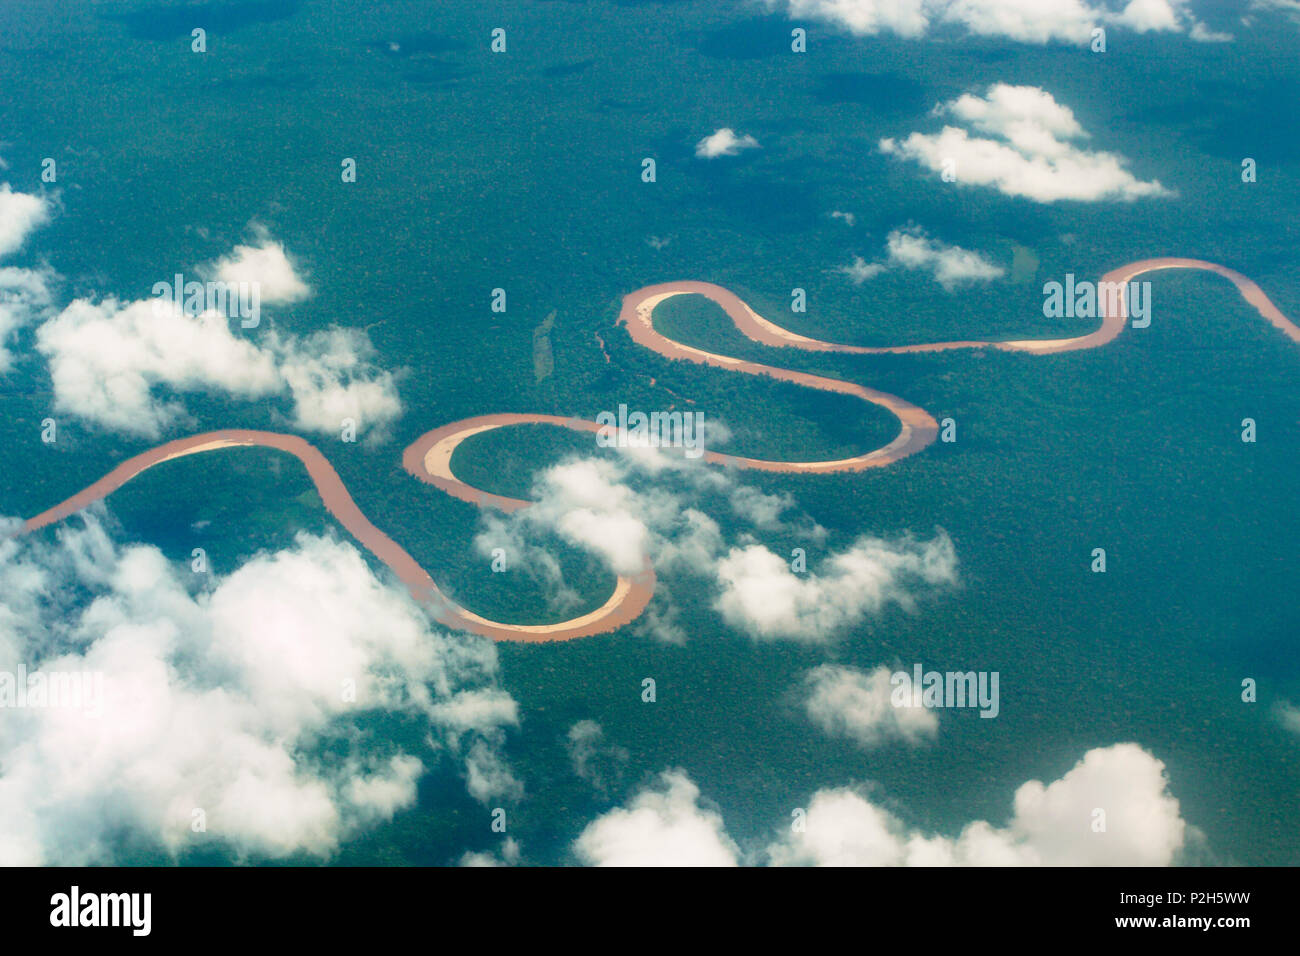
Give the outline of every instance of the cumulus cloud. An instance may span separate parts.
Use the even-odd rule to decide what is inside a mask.
[[[1003,276],[1006,272],[978,253],[928,238],[922,229],[912,228],[905,230],[895,230],[888,235],[887,246],[890,262],[911,270],[929,271],[947,291],[961,285],[991,280]]]
[[[1142,182],[1125,168],[1125,159],[1113,153],[1085,150],[1077,143],[1088,136],[1069,109],[1039,87],[996,84],[982,97],[969,93],[936,108],[936,115],[949,115],[967,127],[947,125],[938,134],[912,133],[905,139],[882,138],[879,145],[883,152],[916,162],[935,172],[951,169],[958,183],[992,186],[1004,194],[1046,203],[1062,200],[1093,201],[1108,199],[1132,200],[1171,194],[1158,181]]]
[[[756,527],[765,530],[777,530],[785,526],[784,516],[795,507],[794,497],[787,493],[775,494],[767,494],[752,486],[737,484],[730,494],[729,499],[732,513],[743,518]]]
[[[1218,43],[1231,42],[1234,38],[1232,34],[1220,31],[1214,31],[1201,21],[1195,21],[1189,35],[1195,41]]]
[[[633,574],[640,570],[647,554],[650,532],[646,522],[645,506],[630,488],[621,483],[619,469],[611,462],[589,459],[580,459],[561,464],[543,472],[538,483],[541,494],[538,503],[523,513],[529,521],[549,524],[567,540],[599,555],[617,574]]]
[[[676,566],[699,570],[712,560],[722,542],[718,523],[667,487],[668,475],[689,475],[698,487],[737,493],[726,476],[707,474],[697,467],[658,471],[662,466],[648,463],[661,454],[655,449],[642,449],[613,460],[576,457],[544,470],[534,479],[533,506],[501,518],[484,517],[488,529],[504,527],[504,537],[488,539],[526,541],[530,532],[547,531],[594,555],[617,574],[630,575],[642,570],[647,557],[658,566]],[[644,466],[655,470],[664,483],[634,488],[633,479]],[[758,505],[741,497],[732,505],[739,512]]]
[[[0,268],[0,375],[9,370],[14,357],[7,347],[16,331],[48,315],[52,302],[51,287],[57,276],[48,268],[32,269],[9,266]],[[50,219],[50,203],[45,197],[15,192],[7,182],[0,185],[0,259],[20,250],[30,234]]]
[[[523,785],[501,753],[497,742],[478,738],[469,745],[465,758],[466,786],[471,796],[485,804],[494,799],[520,800],[524,794]]]
[[[0,671],[101,674],[102,690],[94,712],[85,707],[29,707],[6,710],[4,735],[0,739],[0,862],[27,865],[112,863],[123,848],[147,845],[176,855],[195,845],[216,843],[236,858],[278,858],[299,852],[325,858],[354,833],[413,804],[424,761],[392,745],[360,718],[387,711],[425,724],[431,745],[459,760],[469,785],[473,748],[496,755],[517,715],[495,684],[497,657],[490,641],[438,633],[402,588],[377,579],[353,545],[302,534],[291,548],[257,556],[230,573],[200,585],[153,546],[117,544],[91,516],[83,528],[60,528],[54,544],[31,538],[0,542]],[[201,810],[206,831],[191,829]]]
[[[310,295],[310,288],[298,275],[282,244],[271,239],[263,228],[254,228],[258,240],[256,245],[236,245],[230,255],[221,259],[203,271],[217,279],[231,284],[248,283],[256,284],[260,289],[261,301],[271,304],[288,304],[303,300]]]
[[[47,357],[57,408],[89,419],[111,429],[153,438],[184,413],[183,405],[172,397],[155,397],[155,389],[164,386],[174,391],[217,390],[245,399],[267,396],[280,388],[274,356],[250,341],[232,334],[227,317],[214,311],[190,317],[172,303],[146,299],[125,304],[109,298],[99,303],[78,299],[37,329],[37,350]]]
[[[0,256],[6,256],[20,250],[31,232],[48,221],[50,213],[49,203],[44,197],[12,191],[10,184],[4,182],[0,187]]]
[[[878,263],[869,263],[860,256],[855,256],[853,262],[846,266],[839,267],[839,271],[847,275],[854,285],[860,285],[886,270],[886,266]]]
[[[841,788],[818,791],[809,802],[802,832],[792,831],[767,849],[773,865],[868,866],[1042,866],[1167,866],[1184,846],[1187,829],[1177,801],[1168,791],[1164,763],[1134,743],[1123,743],[1091,750],[1063,777],[1046,785],[1036,780],[1027,781],[1015,793],[1011,820],[1002,828],[980,820],[966,825],[955,839],[908,827],[899,817],[853,789]]]
[[[233,332],[227,315],[213,309],[192,316],[169,298],[123,302],[110,298],[100,302],[78,299],[37,329],[37,350],[47,358],[54,387],[56,407],[118,431],[153,439],[186,415],[176,392],[208,391],[248,400],[286,394],[292,399],[292,422],[299,429],[337,435],[345,419],[352,419],[359,433],[386,425],[402,413],[393,375],[372,365],[373,347],[363,330],[333,329],[299,337],[268,331],[259,340]]]
[[[285,396],[291,400],[290,420],[298,429],[336,435],[350,419],[357,433],[379,434],[403,412],[394,375],[375,366],[372,342],[363,330],[334,328],[299,337],[268,329],[255,336],[232,333],[233,289],[254,283],[260,290],[251,303],[288,304],[310,294],[281,245],[255,226],[256,244],[237,246],[231,255],[198,270],[212,282],[231,283],[217,306],[193,307],[192,301],[176,302],[171,294],[135,301],[78,299],[62,307],[55,306],[52,290],[59,276],[49,269],[0,268],[0,374],[8,369],[14,356],[4,347],[17,329],[37,322],[35,349],[47,359],[57,408],[127,434],[153,439],[187,415],[178,392],[219,393],[246,400]],[[0,188],[0,256],[6,239],[17,243],[47,217],[45,200],[12,192],[7,185]]]
[[[506,692],[496,687],[481,687],[455,692],[446,699],[430,705],[429,713],[434,722],[445,730],[448,742],[452,749],[463,753],[466,787],[471,796],[484,803],[494,799],[518,800],[524,796],[524,787],[500,751],[501,734],[499,728],[519,724],[518,703]]]
[[[860,537],[848,550],[830,555],[816,571],[795,572],[786,559],[758,543],[732,548],[717,564],[716,577],[722,591],[714,606],[731,625],[761,640],[782,638],[814,643],[827,641],[870,614],[877,614],[890,603],[912,609],[917,590],[955,583],[957,558],[951,539],[942,531],[926,542],[908,536],[891,541],[869,536]]]
[[[894,740],[915,744],[934,737],[938,728],[938,718],[935,712],[917,703],[899,707],[892,703],[891,669],[881,666],[869,673],[855,668],[824,664],[806,673],[804,706],[811,721],[829,735],[848,737],[864,748],[873,748]]]
[[[476,851],[463,854],[459,865],[463,867],[491,867],[514,866],[519,864],[522,855],[519,843],[512,837],[505,837],[498,851],[492,852]]]
[[[58,277],[49,268],[33,269],[14,267],[0,267],[0,374],[6,372],[13,363],[13,353],[6,347],[16,331],[50,315],[53,304],[52,286]]]
[[[738,865],[739,849],[725,833],[722,817],[715,810],[701,805],[699,789],[684,771],[675,768],[661,774],[655,787],[643,790],[627,806],[613,809],[587,826],[573,846],[574,853],[584,864],[598,866],[697,866],[720,867]]]
[[[1201,23],[1187,11],[1187,0],[1131,0],[1126,4],[1111,2],[1088,3],[1083,0],[767,0],[770,9],[784,8],[790,17],[814,19],[840,26],[858,37],[888,33],[915,39],[944,28],[959,29],[972,35],[1005,38],[1034,45],[1054,42],[1088,44],[1095,26],[1120,26],[1140,33],[1192,31],[1192,39],[1205,39],[1196,29]]]
[[[1182,819],[1178,800],[1169,793],[1164,764],[1135,743],[1121,743],[1088,751],[1063,777],[1048,784],[1032,779],[1015,790],[1010,820],[1001,828],[984,821],[968,822],[954,838],[909,826],[897,814],[853,787],[815,791],[802,814],[775,842],[743,852],[726,832],[720,812],[703,801],[697,784],[681,769],[665,771],[654,785],[638,792],[627,804],[595,819],[572,846],[580,862],[599,865],[736,865],[745,862],[773,865],[864,866],[1166,866],[1176,862],[1195,832]]]
[[[531,506],[504,516],[486,516],[480,544],[521,548],[511,553],[528,557],[538,532],[553,534],[593,555],[618,574],[631,575],[642,569],[647,558],[661,574],[655,600],[642,625],[664,640],[680,642],[684,636],[671,603],[671,584],[661,572],[678,572],[704,578],[716,591],[714,606],[732,626],[757,638],[823,641],[892,603],[911,609],[917,592],[954,581],[956,560],[952,543],[942,532],[927,542],[904,536],[896,540],[863,537],[844,551],[827,553],[814,572],[794,572],[787,561],[756,541],[753,533],[778,531],[814,546],[823,543],[827,532],[805,516],[789,516],[795,502],[787,495],[772,495],[738,482],[734,473],[668,456],[655,449],[628,449],[616,459],[575,458],[542,471],[535,479]],[[706,497],[752,527],[729,542],[718,520],[700,507]],[[546,580],[559,572],[547,564]]]
[[[337,434],[344,419],[355,422],[359,432],[371,428],[381,428],[402,415],[402,405],[392,373],[378,368],[373,361],[375,351],[367,334],[361,329],[334,328],[302,337],[273,337],[269,350],[278,354],[279,373],[293,400],[293,422],[297,428],[324,434]]]
[[[743,150],[759,148],[760,143],[752,136],[747,134],[738,136],[732,128],[725,127],[719,129],[698,141],[695,148],[695,155],[700,158],[711,159],[724,156],[734,156]]]
[[[1177,32],[1182,28],[1180,22],[1182,3],[1171,0],[1131,0],[1128,4],[1110,17],[1111,21],[1139,33],[1154,32]]]
[[[857,256],[852,264],[838,269],[859,285],[892,267],[928,272],[949,292],[963,285],[989,281],[1004,276],[1005,270],[978,253],[930,238],[919,226],[892,230],[886,240],[887,263],[869,263]]]

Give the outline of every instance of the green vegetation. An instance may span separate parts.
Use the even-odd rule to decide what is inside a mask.
[[[1173,59],[1157,37],[1132,35],[1104,58],[1051,47],[852,38],[810,26],[814,57],[785,54],[789,22],[704,3],[607,5],[506,3],[513,43],[505,62],[464,41],[496,24],[474,4],[401,1],[376,7],[320,5],[222,36],[222,56],[192,57],[172,38],[101,18],[71,59],[45,38],[0,59],[5,115],[4,180],[36,192],[40,157],[61,148],[60,212],[10,264],[51,263],[73,294],[145,298],[153,282],[227,253],[256,220],[287,246],[314,288],[310,300],[269,313],[252,337],[344,325],[368,328],[383,366],[400,370],[405,415],[376,443],[313,436],[371,521],[394,536],[455,597],[486,616],[533,622],[565,616],[529,567],[494,575],[474,543],[484,515],[404,473],[400,450],[425,430],[469,416],[510,411],[589,417],[614,407],[698,409],[732,429],[731,453],[773,458],[833,458],[880,446],[897,431],[892,416],[858,401],[650,355],[615,326],[621,296],[649,283],[692,277],[726,285],[774,322],[818,339],[865,344],[1080,334],[1094,321],[1043,318],[1041,283],[1165,253],[1212,258],[1252,276],[1289,316],[1300,315],[1300,282],[1294,268],[1300,144],[1286,123],[1299,79],[1292,37],[1245,30],[1234,44],[1185,44]],[[508,751],[528,794],[510,818],[529,860],[560,863],[581,826],[665,766],[685,766],[742,841],[765,841],[816,788],[872,781],[918,825],[950,833],[970,819],[1005,820],[1020,782],[1058,777],[1088,748],[1132,739],[1165,760],[1183,814],[1223,861],[1294,865],[1300,763],[1272,708],[1300,696],[1294,591],[1300,355],[1221,280],[1200,274],[1155,275],[1152,324],[1099,351],[1040,357],[985,351],[869,358],[766,348],[740,337],[711,302],[680,296],[655,313],[663,333],[725,354],[863,383],[957,420],[958,438],[890,468],[833,477],[743,475],[767,493],[789,493],[830,535],[820,546],[781,531],[758,536],[777,553],[808,547],[810,568],[860,535],[949,532],[960,557],[962,588],[870,621],[825,649],[754,641],[723,626],[708,581],[665,574],[689,640],[678,647],[626,632],[557,646],[501,646],[502,683],[522,708]],[[991,79],[1047,86],[1092,135],[1090,146],[1127,155],[1135,173],[1178,191],[1167,200],[1039,206],[927,176],[878,152],[879,138],[938,128],[931,106]],[[332,525],[297,462],[270,451],[234,450],[170,462],[126,486],[108,502],[126,537],[156,543],[180,564],[204,546],[217,570]],[[1003,713],[995,722],[945,714],[933,746],[863,751],[814,733],[792,696],[805,669],[828,660],[868,668],[895,661],[1002,672]],[[0,513],[29,516],[70,495],[154,441],[110,435],[59,410],[29,330],[12,343],[19,360],[0,380]],[[347,846],[341,863],[446,862],[489,841],[485,815],[437,754],[420,753],[430,767],[416,807]],[[591,449],[591,435],[530,426],[474,437],[456,454],[456,471],[481,488],[527,498],[536,470]],[[949,293],[922,274],[893,269],[855,287],[839,267],[882,258],[886,233],[914,220],[937,238],[994,256],[1012,280]],[[574,777],[563,737],[575,719],[595,719],[632,757],[617,787],[600,796]],[[189,416],[163,437],[232,426],[286,430],[287,405],[184,395]],[[605,600],[614,576],[563,542],[544,539],[585,608]],[[692,144],[725,121],[764,145],[734,160],[698,161]],[[409,55],[383,52],[395,32],[426,37]],[[1260,160],[1260,182],[1240,183],[1241,154]],[[339,156],[357,156],[358,182],[339,183]],[[1242,677],[1259,679],[1261,704],[1240,703]],[[1088,554],[1106,546],[1109,573],[1088,574]],[[655,676],[661,702],[641,704],[639,681]],[[510,312],[489,311],[494,287],[508,288]],[[1243,417],[1260,423],[1257,444],[1238,440]],[[658,159],[657,183],[639,181],[642,157]],[[809,312],[789,312],[793,287],[807,289]],[[58,419],[58,442],[41,444],[40,422]],[[418,753],[415,729],[384,726]]]
[[[545,319],[533,332],[533,363],[535,380],[539,383],[551,375],[554,370],[554,360],[551,342],[549,334],[554,324],[556,313],[553,309]]]

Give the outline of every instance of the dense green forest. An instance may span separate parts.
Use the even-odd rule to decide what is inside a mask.
[[[57,215],[12,262],[58,269],[61,297],[144,299],[155,280],[227,253],[255,220],[286,246],[314,290],[309,300],[272,311],[252,337],[349,325],[368,330],[381,366],[397,371],[404,412],[389,430],[353,443],[312,435],[368,517],[409,551],[451,595],[485,616],[535,623],[570,616],[526,568],[495,575],[474,545],[484,515],[403,472],[401,450],[429,428],[494,411],[592,417],[601,410],[691,408],[729,427],[731,453],[776,459],[841,457],[885,444],[898,430],[890,414],[851,399],[656,356],[615,325],[622,295],[654,282],[695,278],[726,285],[775,323],[827,341],[881,345],[948,339],[1080,335],[1096,322],[1042,317],[1042,284],[1164,254],[1209,258],[1251,275],[1287,315],[1300,316],[1298,134],[1284,123],[1299,88],[1293,36],[1253,32],[1173,58],[1157,38],[1126,34],[1112,54],[966,40],[856,39],[813,25],[814,57],[786,56],[789,20],[726,4],[617,4],[592,28],[586,4],[505,2],[517,41],[503,64],[470,45],[500,11],[408,0],[367,11],[323,0],[308,31],[290,17],[229,34],[230,56],[178,60],[139,22],[108,43],[36,49],[20,74],[0,68],[0,87],[26,91],[0,105],[8,182],[37,192],[41,156],[67,153]],[[709,301],[679,296],[656,312],[657,328],[689,345],[880,388],[957,422],[957,438],[888,468],[836,476],[740,475],[760,491],[793,496],[798,519],[827,529],[822,541],[741,526],[718,500],[699,499],[733,541],[746,532],[779,553],[805,546],[812,568],[862,535],[950,534],[961,581],[910,612],[895,607],[819,647],[756,641],[724,625],[709,581],[682,572],[661,577],[688,639],[676,646],[637,630],[549,646],[499,645],[503,684],[524,715],[506,749],[527,790],[511,817],[529,860],[562,863],[581,828],[667,766],[686,767],[741,841],[762,841],[818,788],[870,781],[916,825],[950,834],[970,819],[1006,820],[1018,784],[1058,778],[1089,748],[1133,739],[1164,760],[1184,818],[1205,835],[1196,852],[1219,862],[1295,864],[1296,748],[1263,705],[1240,704],[1241,678],[1256,677],[1263,698],[1300,700],[1295,584],[1300,353],[1218,277],[1164,272],[1153,277],[1153,324],[1098,350],[1040,357],[986,350],[899,356],[818,355],[748,342]],[[1139,202],[1034,204],[940,181],[878,152],[879,138],[938,128],[933,104],[993,81],[1042,85],[1073,110],[1094,148],[1121,152],[1142,179],[1158,178],[1176,195]],[[202,546],[219,574],[306,531],[340,535],[297,461],[268,450],[232,449],[164,463],[111,497],[108,518],[123,539],[154,543],[181,566]],[[934,746],[863,751],[814,731],[793,695],[806,669],[828,661],[866,668],[897,661],[1002,672],[1001,718],[947,713]],[[59,410],[30,329],[14,337],[15,366],[0,378],[0,514],[30,517],[157,442],[110,433]],[[418,805],[344,847],[343,864],[443,863],[494,841],[485,816],[414,726],[376,716],[384,735],[427,761]],[[540,469],[596,450],[590,435],[531,425],[475,436],[456,453],[456,472],[485,490],[527,498]],[[996,260],[1007,278],[949,293],[923,274],[892,270],[856,286],[840,270],[857,256],[879,261],[888,231],[911,224]],[[288,430],[286,402],[245,403],[196,392],[165,439],[222,427]],[[567,728],[588,717],[630,755],[614,787],[596,793],[573,774],[564,746]],[[608,597],[614,575],[571,544],[542,537],[586,609]],[[725,123],[754,135],[763,146],[722,164],[695,159],[695,140]],[[111,84],[115,103],[148,103],[148,119],[60,92]],[[338,183],[339,156],[358,157],[358,182]],[[1240,182],[1241,156],[1259,159],[1259,182]],[[1108,549],[1108,574],[1089,573],[1092,548]],[[641,678],[658,680],[660,703],[640,702]],[[808,313],[789,311],[793,287],[808,291]],[[508,290],[507,312],[490,312],[490,290]],[[1259,422],[1256,444],[1239,440],[1245,417]],[[640,181],[645,156],[658,159],[657,182]],[[227,861],[220,853],[192,852],[184,863]],[[45,418],[58,421],[57,442],[40,441]]]

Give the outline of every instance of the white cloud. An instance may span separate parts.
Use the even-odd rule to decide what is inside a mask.
[[[521,857],[521,848],[518,842],[512,837],[505,837],[498,851],[494,852],[466,852],[461,858],[459,865],[463,867],[491,867],[514,866],[519,864]]]
[[[551,526],[567,540],[600,556],[617,574],[635,574],[643,566],[650,536],[644,504],[629,487],[622,484],[620,470],[611,462],[582,458],[555,466],[542,473],[537,483],[540,496],[537,504],[523,512],[526,521]]]
[[[952,291],[960,286],[1000,278],[1006,271],[978,253],[930,238],[921,227],[912,226],[891,231],[886,240],[887,259],[885,263],[868,263],[861,257],[856,257],[853,263],[838,270],[849,276],[856,286],[893,267],[929,272],[947,291]]]
[[[236,245],[230,255],[219,260],[207,270],[213,277],[228,283],[253,283],[260,287],[261,301],[270,304],[288,304],[303,300],[310,295],[311,289],[299,276],[281,244],[273,240],[261,229],[256,229],[258,245]]]
[[[572,847],[580,862],[597,865],[736,865],[744,861],[781,865],[858,866],[1166,866],[1174,863],[1194,832],[1182,819],[1178,801],[1169,793],[1164,764],[1135,743],[1122,743],[1088,751],[1072,769],[1048,785],[1033,779],[1016,789],[1010,821],[1000,828],[982,820],[966,824],[955,838],[910,827],[895,813],[853,788],[822,789],[813,794],[802,816],[764,849],[744,853],[726,832],[720,812],[702,803],[699,789],[683,769],[665,771],[653,787],[641,790],[624,806],[600,816],[585,829]],[[1095,826],[1099,810],[1104,811],[1104,829]]]
[[[497,688],[477,688],[458,692],[446,700],[433,705],[430,712],[436,721],[455,733],[484,732],[496,726],[517,724],[519,719],[517,702],[508,694]]]
[[[52,303],[51,287],[57,276],[48,268],[34,269],[4,266],[0,271],[0,375],[9,370],[14,357],[7,347],[16,331],[47,315]],[[50,219],[50,203],[44,197],[14,192],[7,182],[0,185],[0,259],[18,251],[32,232]],[[0,160],[0,170],[5,167]]]
[[[855,256],[854,260],[850,265],[839,267],[838,271],[848,276],[854,285],[860,285],[883,272],[887,269],[883,264],[866,262],[861,256]]]
[[[1006,272],[976,252],[928,238],[922,229],[892,230],[887,239],[887,248],[890,262],[908,269],[929,271],[944,288],[950,291],[960,285],[988,281],[1003,276]]]
[[[1193,23],[1189,36],[1199,42],[1212,42],[1216,43],[1231,42],[1234,38],[1232,34],[1220,31],[1211,30],[1207,25],[1198,20]]]
[[[744,485],[737,485],[728,498],[733,513],[743,518],[756,527],[768,530],[776,530],[783,526],[782,516],[795,507],[795,502],[792,496],[787,493],[777,494],[767,494],[752,486]]]
[[[626,807],[615,808],[588,825],[574,844],[574,852],[584,864],[599,866],[736,866],[739,850],[725,832],[721,816],[714,810],[701,806],[699,789],[683,770],[669,770],[660,775],[657,789],[642,790]]]
[[[927,542],[906,537],[892,542],[864,535],[849,550],[829,556],[816,571],[794,572],[788,561],[759,543],[731,549],[717,565],[716,578],[722,590],[714,606],[731,625],[759,639],[785,638],[808,642],[824,642],[891,603],[910,608],[917,588],[949,584],[956,580],[956,554],[949,536],[941,532]]]
[[[337,434],[344,419],[355,421],[358,431],[385,425],[402,415],[402,406],[392,373],[377,368],[372,361],[374,349],[364,330],[336,328],[315,333],[300,339],[288,337],[274,339],[273,350],[278,352],[279,372],[293,399],[293,422],[298,428],[325,434]]]
[[[171,393],[190,391],[220,392],[245,400],[288,393],[292,401],[292,421],[299,429],[337,435],[344,419],[356,421],[358,433],[385,426],[403,411],[392,373],[375,368],[369,360],[374,350],[363,330],[340,329],[322,331],[303,338],[267,332],[258,345],[252,337],[234,334],[226,316],[214,310],[191,316],[167,298],[121,303],[111,298],[99,303],[78,299],[37,329],[37,350],[48,358],[57,407],[118,431],[154,439],[186,414],[182,402]]]
[[[598,792],[603,794],[617,781],[630,757],[628,749],[607,742],[601,725],[593,720],[585,719],[577,722],[570,727],[566,737],[566,746],[571,765],[576,776],[588,783]]]
[[[498,552],[506,556],[508,570],[518,569],[544,588],[551,610],[565,613],[581,603],[579,593],[567,584],[559,560],[546,548],[528,539],[523,524],[495,511],[485,511],[480,514],[480,530],[474,539],[475,550],[482,557],[495,560]]]
[[[42,197],[13,191],[9,183],[2,183],[0,187],[0,256],[6,256],[19,250],[31,232],[48,221],[50,213],[49,202]]]
[[[154,389],[164,386],[175,391],[218,390],[246,400],[271,394],[281,387],[273,354],[231,333],[226,317],[214,311],[190,317],[172,303],[159,300],[142,300],[123,304],[112,298],[99,303],[78,299],[37,329],[37,350],[47,357],[58,409],[90,419],[110,429],[153,438],[183,414],[183,406],[173,398],[155,398]]]
[[[1063,777],[1047,785],[1032,779],[1016,790],[1012,818],[1004,828],[980,820],[966,825],[955,839],[907,827],[897,816],[852,789],[819,790],[808,804],[804,831],[789,833],[768,848],[769,859],[776,865],[872,866],[910,865],[1031,866],[1163,866],[1171,864],[1184,844],[1187,827],[1180,814],[1178,801],[1168,793],[1164,764],[1134,743],[1124,743],[1092,750]],[[1098,809],[1104,812],[1104,831],[1094,829]]]
[[[1121,8],[1117,3],[1088,3],[1083,0],[768,0],[769,8],[784,8],[791,18],[812,18],[837,25],[860,37],[888,33],[916,39],[932,31],[952,26],[973,35],[1006,38],[1025,43],[1044,44],[1051,42],[1086,44],[1091,40],[1091,31],[1098,26],[1120,26],[1139,32],[1183,32],[1199,24],[1186,10],[1186,0],[1133,0]]]
[[[615,573],[629,575],[641,571],[648,556],[657,566],[679,565],[690,570],[704,570],[722,545],[718,524],[667,487],[668,475],[690,475],[701,487],[709,486],[733,495],[732,507],[739,514],[749,513],[763,520],[770,518],[772,505],[743,496],[724,475],[708,475],[697,467],[673,468],[656,449],[630,449],[616,460],[574,458],[544,470],[534,480],[532,506],[505,517],[504,540],[524,541],[528,530],[548,530],[601,559]],[[663,481],[648,488],[634,489],[629,479],[642,468],[658,474]],[[495,519],[483,519],[492,529]]]
[[[24,708],[5,710],[5,734],[0,739],[0,863],[32,865],[112,863],[121,847],[151,846],[176,855],[195,845],[218,844],[237,858],[276,858],[299,852],[326,858],[348,837],[414,803],[423,761],[391,745],[359,717],[392,711],[426,723],[432,745],[459,759],[471,790],[475,749],[498,761],[505,728],[517,718],[495,685],[496,651],[487,640],[438,633],[402,587],[377,580],[353,545],[301,534],[293,547],[253,558],[232,572],[196,586],[187,566],[170,562],[153,546],[115,544],[92,517],[84,529],[60,528],[55,545],[32,538],[0,542],[0,670],[100,672],[103,691],[97,717],[81,708]],[[206,816],[206,833],[190,829],[198,808]],[[489,707],[465,706],[466,694],[479,694]]]
[[[1090,39],[1092,29],[1098,22],[1099,12],[1079,0],[955,0],[949,3],[930,4],[934,24],[949,24],[963,27],[973,35],[1011,38],[1021,42],[1042,44],[1053,41],[1084,43]]]
[[[1180,30],[1179,13],[1178,9],[1182,4],[1168,0],[1132,0],[1112,18],[1115,23],[1129,28],[1139,33]]]
[[[13,267],[0,267],[0,373],[7,371],[12,364],[13,354],[5,347],[15,332],[49,315],[53,301],[51,287],[56,280],[56,275],[49,269],[32,269]]]
[[[1259,10],[1281,11],[1290,14],[1295,20],[1300,21],[1300,0],[1251,0],[1250,9]],[[1249,27],[1254,25],[1254,18],[1250,16],[1242,17],[1242,24]]]
[[[594,555],[619,575],[640,572],[647,557],[658,571],[679,571],[706,578],[718,591],[714,606],[729,624],[755,637],[821,641],[892,602],[910,608],[915,590],[953,581],[956,561],[951,541],[941,533],[931,541],[861,539],[844,552],[827,554],[818,573],[794,573],[786,561],[756,542],[748,531],[738,535],[738,544],[728,544],[717,520],[696,506],[702,495],[713,495],[758,531],[780,531],[812,545],[823,541],[827,532],[806,518],[785,518],[794,503],[789,496],[767,494],[736,481],[734,474],[696,461],[674,460],[654,449],[631,449],[614,460],[576,458],[544,470],[535,478],[531,506],[502,517],[486,516],[482,546],[511,543],[525,559],[532,553],[529,535],[541,531],[553,533]],[[670,584],[661,575],[647,625],[656,636],[679,643],[683,636],[673,608],[663,606],[670,600]],[[549,582],[553,575],[548,569],[540,575]],[[648,487],[639,479],[654,477]]]
[[[791,18],[807,17],[839,24],[856,35],[872,35],[889,31],[906,37],[918,37],[926,32],[930,23],[928,8],[932,6],[931,0],[784,0]],[[769,0],[769,6],[779,6],[782,0]]]
[[[187,415],[177,392],[217,392],[246,400],[287,395],[292,403],[291,421],[298,429],[338,435],[346,418],[354,421],[357,433],[379,434],[403,412],[394,375],[373,365],[374,348],[364,330],[332,328],[301,337],[269,331],[236,335],[227,316],[235,304],[199,311],[165,296],[136,301],[78,299],[58,310],[50,288],[58,278],[51,269],[0,268],[0,374],[13,360],[4,346],[16,330],[37,321],[36,350],[47,358],[57,408],[128,434],[154,439]],[[230,256],[198,271],[218,282],[258,284],[260,291],[251,302],[290,303],[310,294],[281,245],[256,226],[257,245],[238,245]],[[3,218],[6,203],[16,203],[30,225],[44,220],[32,212],[37,199],[10,192],[6,186],[0,190],[0,224],[15,236],[21,215],[11,224]]]
[[[1277,718],[1285,729],[1300,736],[1300,708],[1288,701],[1280,701],[1276,708]]]
[[[759,142],[749,134],[738,136],[732,128],[721,128],[701,139],[696,145],[695,155],[700,158],[711,159],[723,156],[733,156],[746,149],[759,148]]]
[[[1140,182],[1125,167],[1125,159],[1112,153],[1085,150],[1074,142],[1088,137],[1069,108],[1057,103],[1050,93],[1036,87],[994,84],[983,98],[968,93],[935,109],[938,115],[948,114],[971,128],[947,125],[936,134],[913,133],[901,141],[886,137],[879,142],[882,152],[912,160],[936,173],[952,167],[958,184],[991,185],[1004,194],[1046,203],[1062,200],[1091,201],[1106,199],[1129,200],[1170,194],[1158,181]],[[990,136],[972,136],[971,130]]]
[[[895,739],[914,745],[934,736],[938,729],[938,718],[935,712],[921,705],[896,707],[891,699],[890,669],[882,665],[869,673],[855,668],[824,664],[812,669],[805,677],[806,695],[804,705],[809,718],[828,735],[849,737],[865,748],[873,748]]]
[[[465,758],[466,787],[471,796],[485,804],[496,799],[521,800],[524,794],[523,784],[515,775],[501,753],[497,742],[478,738],[469,745]]]

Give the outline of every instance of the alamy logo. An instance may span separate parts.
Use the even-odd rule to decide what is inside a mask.
[[[152,294],[156,297],[155,308],[161,311],[166,303],[170,303],[178,310],[189,316],[215,311],[231,319],[240,318],[242,328],[256,328],[260,322],[261,291],[259,282],[251,281],[227,282],[222,280],[186,281],[182,273],[176,273],[172,281],[160,281],[152,286]]]
[[[924,707],[928,709],[978,707],[982,718],[995,718],[1000,711],[999,696],[999,672],[923,672],[922,664],[914,664],[912,672],[898,671],[891,675],[890,682],[894,689],[891,693],[891,702],[894,707]]]
[[[56,893],[51,898],[50,925],[56,927],[130,927],[134,936],[148,936],[151,931],[151,893],[81,893],[77,885],[73,885],[68,893]]]
[[[87,716],[98,718],[102,714],[104,674],[99,671],[29,671],[24,667],[17,672],[0,671],[0,709],[52,709],[61,708],[82,710]]]
[[[1048,281],[1043,288],[1044,300],[1043,315],[1052,318],[1070,317],[1094,318],[1106,315],[1128,314],[1134,328],[1147,328],[1150,324],[1151,285],[1150,281],[1122,283],[1082,281],[1076,282],[1074,273],[1067,273],[1065,282]]]
[[[597,433],[597,444],[601,447],[682,447],[687,458],[700,458],[704,453],[703,440],[704,416],[702,412],[629,412],[627,404],[619,404],[617,414],[606,410],[597,414],[596,421],[600,427]]]

